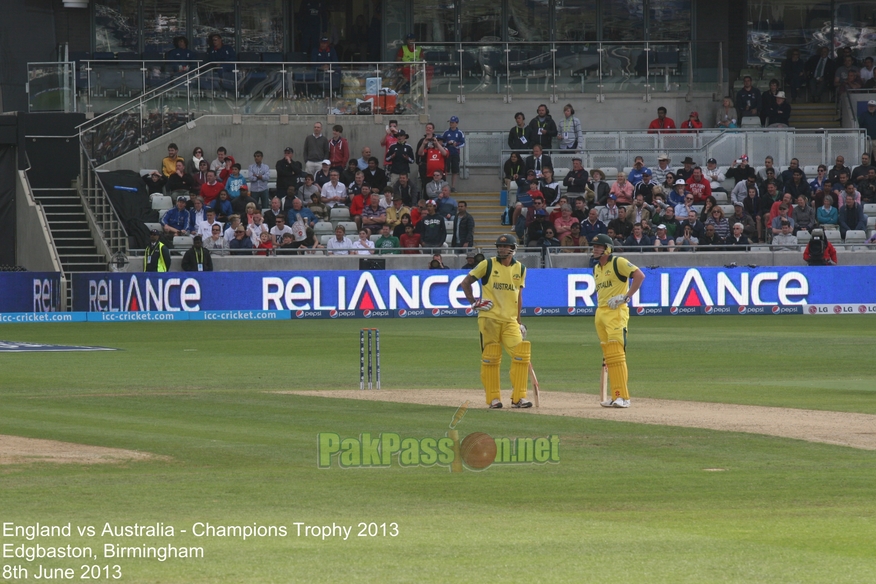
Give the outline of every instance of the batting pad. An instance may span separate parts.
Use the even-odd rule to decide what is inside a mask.
[[[628,373],[624,349],[622,344],[617,341],[608,341],[601,344],[604,357],[609,374],[609,378],[611,394],[611,400],[620,397],[627,400],[629,399],[629,394],[627,386],[628,377]]]
[[[527,398],[527,393],[529,366],[531,355],[531,344],[527,341],[523,341],[515,346],[511,353],[512,358],[512,362],[510,370],[510,376],[513,390],[512,393],[512,402],[517,402],[522,398]]]
[[[500,367],[502,356],[502,347],[497,343],[490,343],[485,346],[482,354],[481,373],[481,380],[485,390],[486,396],[486,402],[489,406],[493,399],[501,399],[500,386]]]

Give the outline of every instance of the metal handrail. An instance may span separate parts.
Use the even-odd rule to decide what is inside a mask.
[[[100,230],[102,238],[111,255],[117,252],[128,253],[128,233],[110,200],[107,192],[98,176],[92,160],[87,155],[83,149],[80,156],[80,191],[87,205],[91,211]]]

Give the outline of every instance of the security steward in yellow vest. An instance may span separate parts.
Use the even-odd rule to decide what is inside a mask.
[[[144,272],[165,272],[169,271],[171,263],[171,258],[169,250],[164,244],[159,241],[160,234],[158,230],[153,229],[150,233],[150,243],[145,250],[144,261]]]
[[[593,274],[597,288],[598,304],[595,317],[595,325],[608,371],[611,393],[611,399],[600,404],[604,407],[628,408],[631,403],[627,385],[628,375],[625,352],[627,329],[629,314],[628,301],[639,289],[645,277],[641,270],[624,258],[612,255],[612,239],[604,234],[599,234],[591,240],[593,251]]]
[[[506,234],[496,240],[497,257],[484,260],[471,270],[462,283],[462,289],[471,306],[478,312],[478,323],[482,355],[481,368],[481,380],[485,390],[487,404],[493,409],[502,408],[499,372],[503,346],[511,357],[510,377],[513,390],[511,398],[513,408],[532,408],[532,402],[527,399],[528,376],[531,350],[529,342],[524,340],[525,329],[519,320],[522,303],[522,291],[525,286],[526,267],[514,258],[518,240],[514,235]],[[481,299],[475,299],[471,285],[478,280],[481,284]]]

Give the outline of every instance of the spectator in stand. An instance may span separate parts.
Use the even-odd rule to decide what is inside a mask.
[[[688,224],[683,224],[682,235],[678,236],[675,241],[677,247],[675,248],[681,247],[681,251],[695,251],[696,247],[699,242],[699,238],[694,235],[691,226]]]
[[[426,198],[430,200],[436,200],[439,196],[444,187],[450,185],[443,178],[443,173],[439,170],[435,170],[433,173],[431,182],[427,183],[426,188]]]
[[[192,224],[195,231],[197,231],[202,223],[207,220],[206,213],[206,209],[204,206],[203,201],[199,196],[195,195],[188,200],[192,207],[189,211],[192,216]]]
[[[737,222],[733,225],[731,234],[725,241],[726,244],[732,246],[748,246],[751,242],[750,238],[744,233],[744,226],[741,222]]]
[[[335,237],[328,240],[326,247],[331,255],[349,255],[349,249],[353,247],[353,242],[345,236],[345,228],[342,224],[335,227]]]
[[[242,225],[238,225],[233,232],[234,237],[229,241],[228,245],[232,255],[252,255],[253,244],[251,238],[247,236],[247,231]]]
[[[638,193],[635,198],[633,204],[627,208],[627,220],[631,223],[641,223],[646,229],[650,228],[651,208],[645,202],[644,196],[642,193]]]
[[[553,221],[553,222],[557,238],[561,240],[571,233],[572,225],[580,225],[579,221],[572,216],[572,211],[571,206],[567,204],[563,204],[560,208],[561,216]]]
[[[260,208],[267,208],[270,204],[268,185],[270,178],[270,167],[263,162],[263,153],[257,150],[254,154],[254,163],[249,166],[249,184],[248,188],[252,197],[256,200],[257,204]]]
[[[869,100],[867,103],[867,110],[860,115],[859,120],[859,126],[867,131],[867,134],[872,143],[876,144],[876,100]]]
[[[313,178],[315,183],[321,188],[322,186],[330,181],[330,167],[331,165],[329,160],[323,160],[320,171],[319,170]]]
[[[461,150],[465,145],[465,134],[458,128],[459,118],[452,115],[448,121],[449,125],[449,129],[444,132],[442,136],[444,146],[447,150],[447,167],[451,176],[451,192],[456,192],[456,184],[459,173]]]
[[[675,172],[676,180],[680,179],[684,179],[686,181],[693,175],[693,171],[696,164],[692,158],[689,156],[682,160],[682,167]]]
[[[162,172],[165,177],[168,177],[172,174],[177,171],[177,161],[183,160],[178,155],[178,146],[174,143],[168,144],[167,151],[168,155],[162,159]],[[185,169],[185,161],[183,161],[183,169]]]
[[[588,187],[589,175],[587,171],[583,168],[582,159],[576,156],[572,158],[572,168],[565,178],[563,179],[562,184],[568,194],[576,197],[585,195]]]
[[[860,192],[856,190],[855,184],[850,181],[844,183],[843,197],[839,197],[839,205],[841,212],[845,202],[849,196],[852,196],[855,202],[860,205],[861,203],[861,196]]]
[[[261,210],[256,208],[252,210],[252,213],[248,229],[253,245],[254,249],[259,247],[259,243],[261,242],[263,234],[269,235],[269,228],[264,222]]]
[[[732,202],[744,202],[745,198],[749,196],[749,190],[754,188],[756,195],[759,195],[760,190],[756,183],[755,175],[752,172],[744,181],[740,181],[733,189],[730,196]]]
[[[861,164],[852,169],[851,180],[856,183],[860,183],[866,180],[870,169],[876,168],[871,165],[870,153],[864,152],[861,157]]]
[[[764,167],[756,172],[756,177],[759,182],[765,182],[768,178],[767,171],[771,169],[775,170],[774,162],[774,158],[768,154],[764,160]]]
[[[577,150],[583,146],[583,135],[582,126],[580,120],[574,116],[575,112],[571,104],[564,105],[564,117],[558,129],[559,150]]]
[[[229,220],[230,216],[234,214],[233,207],[230,197],[225,189],[221,189],[216,199],[212,202],[211,207],[215,210],[217,220],[224,223]]]
[[[874,79],[874,61],[872,57],[868,56],[863,60],[863,65],[859,70],[859,77],[863,88],[871,88],[875,86]]]
[[[759,183],[759,187],[761,191],[765,191],[768,183],[773,183],[777,188],[778,192],[783,192],[783,184],[781,179],[776,176],[776,169],[770,168],[765,170],[767,178]]]
[[[410,219],[410,223],[416,227],[420,220],[427,215],[427,208],[426,210],[427,203],[427,199],[419,199],[417,206],[411,207]],[[404,223],[404,218],[402,218],[402,223]]]
[[[194,176],[194,175],[200,171],[200,162],[205,160],[203,150],[200,146],[193,149],[192,158],[188,163],[186,167],[186,172]]]
[[[758,232],[756,223],[752,216],[746,213],[742,203],[734,203],[734,215],[728,220],[735,225],[739,224],[743,226],[743,233],[749,241],[756,241]]]
[[[704,202],[700,216],[701,221],[706,222],[711,215],[712,210],[717,206],[717,201],[714,196],[709,196]],[[677,213],[676,211],[676,216],[681,216]]]
[[[294,150],[290,147],[284,148],[284,157],[276,162],[275,166],[277,174],[277,179],[276,188],[278,193],[286,193],[289,186],[293,185],[297,187],[299,183],[299,176],[303,175],[301,163],[293,159]]]
[[[609,197],[611,188],[607,181],[604,172],[600,169],[596,168],[591,170],[590,174],[592,178],[590,185],[590,189],[595,193],[595,204],[598,206],[606,205]]]
[[[327,207],[332,208],[338,205],[344,205],[348,198],[347,186],[339,181],[339,172],[333,169],[330,173],[330,181],[323,186],[320,193],[321,197],[320,199]]]
[[[330,162],[330,170],[336,170],[340,173],[351,156],[348,140],[343,135],[343,126],[335,124],[332,128],[332,138],[329,142],[329,154],[327,158]]]
[[[862,203],[876,203],[876,168],[870,166],[866,179],[859,182],[859,189],[861,196]]]
[[[711,223],[705,225],[705,232],[703,236],[699,238],[698,249],[704,251],[717,251],[721,250],[718,246],[724,245],[724,239],[717,235],[715,228],[715,224]]]
[[[532,155],[526,158],[525,163],[526,170],[534,170],[538,178],[541,178],[541,176],[543,169],[548,167],[553,168],[553,164],[552,159],[549,155],[543,154],[543,148],[537,144],[532,148]]]
[[[641,224],[635,224],[632,228],[632,233],[625,239],[623,246],[629,251],[637,252],[646,251],[644,248],[654,246],[654,240],[644,233]],[[665,225],[664,227],[664,234],[665,232]]]
[[[691,234],[695,237],[700,237],[704,232],[704,224],[700,219],[695,209],[690,209],[687,214],[685,219],[680,222],[679,226],[679,230],[684,231],[685,227],[690,227]],[[676,213],[676,217],[680,217],[684,216]]]
[[[362,255],[370,255],[374,253],[375,244],[370,239],[370,234],[369,230],[365,228],[361,228],[358,233],[360,237],[352,243],[352,246],[356,251],[352,253]]]
[[[163,194],[167,182],[167,178],[157,171],[153,171],[148,175],[144,176],[143,179],[149,195],[156,194]]]
[[[836,184],[840,179],[841,174],[845,173],[847,177],[851,177],[851,172],[849,168],[844,165],[844,156],[840,155],[835,158],[835,165],[828,170],[828,177],[832,184]]]
[[[549,213],[548,220],[553,224],[556,220],[562,216],[562,212],[561,207],[565,204],[569,204],[568,196],[562,195],[554,205],[553,208]]]
[[[818,53],[812,56],[807,62],[805,68],[809,74],[810,99],[814,102],[820,102],[825,90],[829,90],[832,86],[833,72],[834,66],[829,56],[829,49],[826,45],[819,48]]]
[[[437,214],[436,204],[434,200],[429,200],[426,205],[427,215],[421,218],[417,226],[417,231],[422,237],[421,243],[424,248],[441,248],[446,241],[446,227],[443,218]]]
[[[554,177],[553,169],[550,167],[544,167],[541,179],[539,182],[539,189],[548,205],[556,205],[562,195],[562,185]]]
[[[296,222],[301,223],[305,229],[308,227],[313,227],[319,220],[309,208],[303,206],[303,203],[297,198],[293,200],[293,207],[286,215],[288,224],[293,227]],[[301,230],[296,236],[296,240],[300,241],[303,235]]]
[[[274,248],[274,240],[268,232],[261,232],[259,238],[259,243],[253,247],[257,250],[254,255],[265,256],[271,256],[275,255]]]
[[[707,160],[707,167],[701,171],[705,178],[709,183],[712,192],[726,192],[722,185],[722,184],[726,177],[717,166],[717,161],[714,157]]]
[[[694,203],[693,193],[685,193],[683,202],[678,204],[674,207],[675,216],[683,219],[689,216],[690,212],[696,213],[696,211],[693,207]]]
[[[203,244],[206,249],[210,250],[213,255],[220,256],[227,255],[228,241],[225,236],[224,238],[222,225],[218,223],[210,225],[210,236],[202,239]]]
[[[181,63],[174,64],[172,68],[174,72],[181,73],[185,72],[196,67],[197,55],[188,48],[188,39],[184,36],[178,36],[173,39],[174,49],[167,52],[165,56],[165,60],[170,61],[181,61]]]
[[[755,171],[749,164],[749,159],[747,155],[743,155],[734,161],[731,165],[726,174],[727,178],[732,178],[735,182],[745,181],[750,176],[755,177]]]
[[[792,177],[790,182],[785,183],[784,192],[789,194],[792,196],[792,200],[795,200],[802,195],[808,202],[811,196],[811,191],[809,185],[805,180],[803,174],[803,170],[798,167],[794,169]]]
[[[521,177],[525,177],[525,166],[518,152],[512,152],[503,167],[504,184],[505,190],[511,192],[512,186],[515,185],[514,192],[518,189],[516,188],[517,182]]]
[[[363,172],[364,176],[364,182],[370,186],[373,191],[382,192],[388,183],[387,177],[385,171],[379,167],[379,161],[376,157],[372,157],[369,161],[368,168]]]
[[[403,253],[406,254],[416,254],[421,253],[417,250],[421,247],[421,235],[415,232],[414,224],[408,223],[404,225],[404,232],[399,238],[401,247],[406,248]]]
[[[389,181],[394,184],[398,181],[401,174],[409,175],[411,165],[415,163],[414,151],[410,145],[406,143],[408,135],[404,130],[400,130],[397,135],[397,141],[388,149],[385,160],[386,168],[390,172],[390,177]]]
[[[398,181],[392,186],[392,193],[393,197],[397,195],[402,197],[403,202],[407,206],[415,205],[421,196],[417,184],[410,180],[408,173],[401,173],[398,178]]]
[[[537,114],[530,122],[528,126],[532,137],[533,147],[536,143],[543,149],[548,150],[552,149],[552,139],[558,135],[558,129],[556,124],[552,118],[546,105],[542,104],[537,107]],[[550,162],[546,164],[553,166]]]
[[[670,191],[667,203],[674,207],[681,205],[689,206],[693,204],[693,194],[687,192],[687,184],[685,180],[681,178],[679,178],[675,181],[674,190]]]
[[[809,181],[810,191],[812,193],[813,197],[819,193],[819,191],[823,194],[824,183],[827,179],[827,168],[825,164],[820,164],[817,169],[817,173],[816,177]]]
[[[456,200],[452,198],[449,186],[445,186],[436,202],[436,214],[447,220],[451,220],[456,216],[457,210],[457,204]]]
[[[839,225],[842,238],[845,239],[847,231],[852,230],[866,230],[867,222],[867,218],[860,203],[856,202],[854,194],[846,194],[845,199],[845,204],[839,211]]]
[[[674,172],[671,171],[666,173],[664,182],[659,185],[663,191],[667,201],[671,203],[671,199],[675,191],[675,187],[677,180]]]
[[[225,182],[225,190],[227,190],[230,198],[234,201],[240,196],[242,192],[247,190],[246,182],[246,178],[240,175],[241,165],[237,163],[233,163],[231,166],[231,173]]]
[[[617,200],[617,204],[622,206],[632,204],[633,186],[627,179],[623,172],[619,172],[617,176],[617,180],[613,183],[610,189],[610,194],[615,195]]]
[[[771,232],[773,236],[777,235],[781,233],[781,226],[784,221],[786,221],[791,225],[792,231],[796,227],[790,216],[790,206],[784,200],[779,206],[779,214],[771,221]]]
[[[554,230],[548,219],[546,211],[540,204],[535,210],[534,208],[531,222],[527,225],[525,233],[524,240],[526,246],[533,245],[538,245],[538,243],[544,236],[547,229]]]
[[[205,160],[201,160],[196,171],[192,175],[193,179],[200,188],[203,184],[207,182],[207,174],[209,171],[209,162]]]
[[[607,232],[607,225],[599,219],[599,213],[596,208],[591,208],[586,219],[581,222],[581,234],[585,241],[591,241],[593,237],[599,234],[603,234]]]
[[[349,210],[351,218],[357,225],[357,231],[362,225],[362,215],[366,206],[370,205],[371,197],[371,187],[367,184],[363,184],[359,193],[352,196],[350,203]]]
[[[723,129],[737,128],[737,112],[733,104],[733,100],[729,97],[725,97],[722,101],[722,106],[719,108],[716,120],[716,128]]]
[[[183,196],[178,196],[175,207],[167,211],[161,219],[161,223],[165,234],[172,236],[182,236],[197,232],[196,228],[192,223],[192,215],[186,207],[187,197]]]
[[[692,111],[690,114],[688,119],[681,124],[681,129],[682,133],[693,133],[703,128],[703,123],[700,121],[698,112]]]
[[[395,194],[393,196],[392,205],[386,209],[387,216],[386,223],[393,230],[402,223],[402,217],[405,215],[410,215],[410,207],[405,205],[401,195]]]
[[[722,239],[726,239],[730,233],[730,228],[729,223],[725,216],[721,207],[716,206],[711,212],[709,219],[705,222],[706,226],[710,225],[714,225],[716,234]]]
[[[232,200],[232,205],[234,212],[242,216],[246,213],[247,208],[251,203],[254,208],[258,207],[257,201],[252,197],[248,193],[246,186],[242,184],[240,194],[237,198]]]
[[[358,161],[355,159],[349,159],[347,166],[339,175],[339,181],[345,185],[349,185],[354,182],[357,172],[362,172],[358,166]],[[367,162],[364,167],[367,168]]]
[[[322,189],[315,182],[313,176],[308,173],[304,178],[304,185],[299,188],[297,198],[303,202],[305,200],[309,200],[313,194],[321,195]]]
[[[357,163],[359,170],[364,171],[368,168],[368,162],[372,157],[372,152],[370,148],[366,146],[362,148],[361,152],[362,156],[358,159],[357,158]]]
[[[449,154],[443,143],[443,137],[434,135],[434,124],[427,124],[427,130],[426,134],[420,142],[417,149],[417,154],[423,179],[423,186],[425,191],[428,181],[434,176],[435,172],[441,172],[442,178],[446,167]]]
[[[796,236],[792,234],[792,228],[790,220],[782,220],[780,223],[780,232],[773,237],[772,244],[772,249],[775,251],[795,251],[798,243]]]
[[[746,75],[743,79],[743,87],[737,92],[735,102],[737,110],[737,119],[741,122],[744,117],[759,117],[761,109],[761,94],[760,90],[753,86],[751,77]]]
[[[838,99],[849,90],[856,90],[861,89],[863,85],[858,75],[858,70],[856,67],[848,68],[845,78],[836,86],[837,90],[837,97]]]
[[[369,234],[377,234],[382,226],[386,223],[387,217],[386,210],[380,206],[380,197],[377,193],[370,194],[370,200],[368,205],[364,207],[361,217],[361,226],[369,231]]]
[[[679,223],[676,219],[674,209],[672,206],[666,206],[661,213],[656,214],[652,219],[653,223],[666,225],[667,233],[670,237],[676,237],[677,233],[680,232]]]
[[[653,239],[654,251],[664,251],[675,252],[675,243],[671,237],[666,233],[666,224],[659,224],[656,228],[656,233]]]
[[[708,179],[704,177],[702,170],[698,165],[693,170],[691,177],[686,180],[686,190],[693,193],[695,205],[705,201],[708,197],[712,196],[712,191],[710,183]]]
[[[832,245],[825,237],[823,229],[814,229],[812,236],[804,251],[803,258],[810,266],[837,265],[837,256],[835,248]]]
[[[573,203],[573,209],[572,216],[576,218],[580,223],[586,220],[588,216],[588,210],[593,207],[588,207],[586,199],[582,197],[576,197],[572,199]]]
[[[294,234],[293,229],[286,224],[286,214],[280,213],[275,218],[275,225],[269,229],[269,233],[274,239],[276,247],[280,247],[283,243],[283,239],[286,234],[292,235],[294,240]]]
[[[634,164],[627,178],[627,179],[634,187],[642,181],[644,172],[651,170],[644,166],[644,161],[642,156],[636,156],[634,160]]]
[[[515,119],[515,126],[510,129],[507,141],[509,149],[516,151],[522,151],[529,150],[535,142],[531,128],[525,125],[525,115],[521,112],[517,112],[514,117]]]
[[[179,156],[176,161],[176,170],[168,177],[166,187],[172,196],[177,198],[181,196],[187,197],[192,194],[197,194],[200,189],[200,185],[196,182],[192,176],[185,172],[185,163]]]
[[[636,184],[634,190],[634,199],[641,194],[645,203],[650,204],[653,199],[653,194],[655,189],[660,187],[651,181],[652,175],[652,171],[647,168],[643,170],[641,181]]]
[[[776,97],[779,92],[779,82],[776,78],[769,81],[769,88],[761,97],[761,106],[759,115],[762,126],[766,126],[769,115],[776,104]]]
[[[320,195],[313,194],[311,197],[311,202],[306,206],[314,215],[318,221],[329,221],[330,214],[329,207],[322,203]]]
[[[290,185],[287,190],[286,194],[281,200],[282,206],[282,210],[287,213],[292,207],[292,203],[295,198],[301,200],[301,197],[298,193],[296,186]]]
[[[614,195],[609,195],[605,206],[599,211],[598,216],[600,221],[607,225],[613,220],[617,219],[619,214],[619,208],[617,204],[617,197]]]
[[[612,245],[613,249],[621,249],[623,246],[623,242],[611,228],[608,228],[606,233],[612,241]]]
[[[791,105],[786,100],[785,92],[779,91],[775,97],[775,102],[766,113],[767,117],[767,127],[786,127],[790,125]]]
[[[222,223],[216,221],[216,214],[214,209],[210,208],[206,208],[206,219],[201,223],[196,225],[197,233],[201,235],[206,242],[211,236],[212,232],[215,227],[220,228],[220,235],[223,228]]]
[[[399,239],[392,235],[389,225],[385,224],[381,227],[381,235],[375,243],[375,248],[380,255],[389,254],[399,254],[402,252],[398,249],[393,249],[401,247]]]
[[[554,228],[547,226],[544,230],[542,237],[535,243],[541,249],[543,254],[547,253],[547,248],[559,248],[561,245],[560,241],[556,236]]]
[[[467,211],[467,203],[464,201],[459,201],[456,216],[453,218],[454,226],[452,243],[453,247],[462,248],[469,248],[474,246],[474,231],[475,223],[474,219]]]
[[[210,169],[216,172],[218,177],[220,171],[226,168],[227,149],[224,147],[219,147],[217,150],[217,158],[211,162]]]
[[[282,206],[282,202],[279,197],[276,196],[271,199],[270,208],[265,212],[264,216],[265,222],[269,228],[273,228],[276,222],[276,217],[283,213]],[[278,244],[282,242],[279,240]]]
[[[665,153],[658,153],[658,165],[652,171],[653,180],[658,184],[663,184],[666,180],[667,173],[672,173],[674,178],[674,174],[670,167],[671,158]]]
[[[676,129],[676,125],[672,118],[667,117],[667,109],[662,106],[657,109],[657,117],[648,125],[648,133],[652,134],[667,131],[672,131]]]
[[[234,68],[233,62],[237,61],[237,56],[233,48],[223,44],[222,36],[218,33],[214,33],[209,36],[211,44],[211,48],[208,52],[207,59],[208,62],[223,62],[228,64],[222,66],[223,71],[230,74]]]
[[[395,119],[390,119],[386,127],[385,134],[381,139],[380,145],[384,147],[384,159],[387,155],[391,146],[397,142],[399,129],[398,128],[398,121]]]
[[[627,221],[626,207],[617,207],[618,215],[616,219],[609,221],[608,228],[613,229],[619,238],[623,238],[624,239],[630,235],[632,231],[633,224]]]
[[[313,124],[313,132],[305,138],[303,152],[303,157],[305,161],[305,171],[312,175],[319,171],[323,160],[329,159],[329,140],[322,134],[323,126],[319,121]]]
[[[561,245],[564,249],[561,251],[568,253],[584,253],[587,249],[589,240],[585,237],[581,235],[581,224],[576,222],[572,224],[569,233],[568,233],[560,239]]]

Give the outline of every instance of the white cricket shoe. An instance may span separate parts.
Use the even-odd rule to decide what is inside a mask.
[[[612,407],[619,408],[630,408],[630,400],[626,400],[620,397],[615,399],[612,403]]]
[[[533,404],[529,399],[522,398],[516,402],[512,402],[512,408],[531,408]]]
[[[489,406],[490,409],[500,409],[504,406],[503,405],[500,399],[497,398],[492,400]]]
[[[612,407],[613,401],[614,400],[608,400],[606,401],[601,401],[600,404],[602,407],[606,407],[607,408]]]

